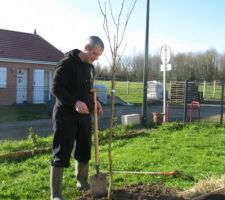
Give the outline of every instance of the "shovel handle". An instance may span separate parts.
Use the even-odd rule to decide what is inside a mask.
[[[98,131],[99,133],[98,126],[98,120],[97,105],[97,92],[100,90],[96,89],[92,89],[91,92],[93,93],[94,105],[94,132],[95,148],[95,160],[96,170],[98,174],[99,168],[99,146]]]

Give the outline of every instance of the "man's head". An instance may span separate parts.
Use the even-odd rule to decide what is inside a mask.
[[[83,62],[84,61],[90,64],[91,64],[96,60],[98,60],[98,57],[101,56],[102,53],[104,49],[104,44],[102,40],[97,36],[90,36],[87,40],[86,44],[84,48],[84,55],[82,55]]]

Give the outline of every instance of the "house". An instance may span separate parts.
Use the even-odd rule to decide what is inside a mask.
[[[0,105],[6,105],[26,103],[43,103],[47,101],[51,98],[49,91],[50,82],[57,63],[64,55],[64,54],[36,33],[36,29],[33,34],[0,29]]]

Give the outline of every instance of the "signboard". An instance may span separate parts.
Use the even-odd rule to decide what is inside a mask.
[[[160,71],[165,71],[163,70],[170,71],[172,67],[171,68],[171,64],[165,64],[167,65],[162,64],[161,66],[160,64]]]
[[[160,58],[161,56],[161,61],[163,65],[167,65],[169,63],[170,59],[170,50],[169,46],[165,45],[163,45],[161,49]]]

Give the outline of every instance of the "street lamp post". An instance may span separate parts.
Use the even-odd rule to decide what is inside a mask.
[[[147,110],[146,112],[147,104],[147,85],[148,65],[148,51],[149,35],[149,14],[150,0],[147,0],[147,4],[146,21],[146,27],[145,44],[145,60],[143,74],[143,86],[144,84],[143,92],[143,96],[142,113],[142,124],[145,125],[146,125],[147,117]]]

